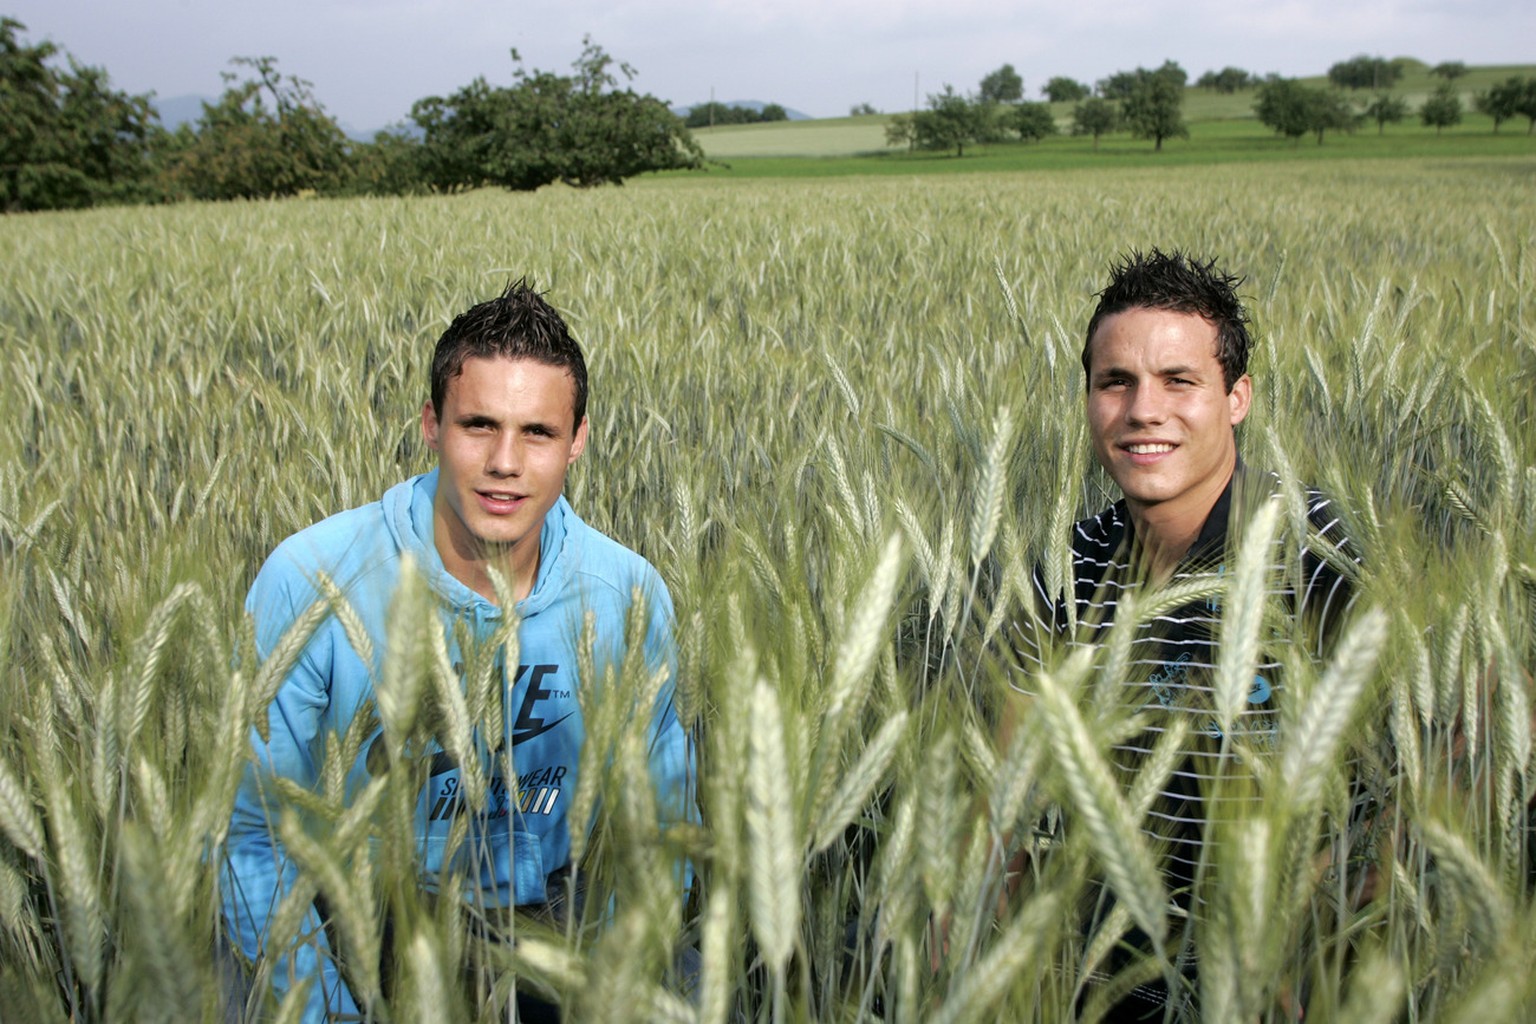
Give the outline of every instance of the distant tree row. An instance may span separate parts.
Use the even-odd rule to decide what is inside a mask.
[[[706,127],[715,125],[744,124],[783,121],[788,120],[788,113],[782,105],[775,103],[764,104],[760,109],[736,105],[729,106],[711,101],[691,108],[683,121],[688,128]]]
[[[1257,87],[1263,79],[1240,68],[1229,66],[1219,71],[1207,71],[1195,82],[1198,87],[1211,91],[1224,94],[1231,94]]]
[[[1049,103],[1023,101],[1024,81],[1009,64],[983,78],[975,95],[963,96],[946,83],[940,92],[927,96],[927,109],[893,116],[887,124],[887,143],[923,150],[952,150],[963,157],[965,146],[1000,141],[1013,135],[1025,141],[1037,141],[1060,131]],[[1181,114],[1186,73],[1171,60],[1159,68],[1120,72],[1099,83],[1100,97],[1090,97],[1088,87],[1067,78],[1052,79],[1043,90],[1047,96],[1062,96],[1053,102],[1078,100],[1073,117],[1073,133],[1092,134],[1096,146],[1101,135],[1123,125],[1136,137],[1153,140],[1155,150],[1161,150],[1164,139],[1189,135]]]
[[[661,100],[619,86],[635,72],[587,39],[570,75],[524,69],[514,49],[512,85],[494,86],[481,77],[447,97],[426,97],[412,106],[412,124],[378,134],[372,143],[352,143],[314,95],[310,82],[280,72],[273,57],[235,57],[220,99],[203,105],[202,117],[171,132],[162,127],[148,95],[134,96],[112,89],[106,70],[83,66],[48,42],[32,45],[22,39],[24,24],[0,17],[0,211],[8,212],[188,198],[217,200],[291,195],[451,191],[488,185],[527,190],[558,181],[581,187],[618,182],[645,171],[702,166],[703,154],[683,123]]]
[[[1340,91],[1306,85],[1296,80],[1271,77],[1259,87],[1254,109],[1261,122],[1283,136],[1295,139],[1312,132],[1320,145],[1328,131],[1353,131],[1363,120],[1375,121],[1381,133],[1386,124],[1403,121],[1410,111],[1406,99],[1380,92],[1359,109]],[[1529,119],[1528,132],[1536,131],[1536,78],[1511,77],[1474,97],[1475,109],[1493,119],[1495,133],[1503,122],[1522,115]],[[1461,122],[1464,109],[1461,97],[1452,83],[1459,74],[1451,74],[1423,101],[1418,112],[1422,125],[1442,131]]]

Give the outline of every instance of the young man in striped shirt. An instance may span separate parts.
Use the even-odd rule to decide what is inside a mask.
[[[1124,495],[1120,502],[1073,526],[1071,595],[1050,594],[1037,569],[1034,613],[1017,626],[1017,647],[1025,668],[1018,686],[1028,694],[1031,674],[1046,663],[1046,647],[1096,645],[1105,640],[1119,607],[1130,594],[1224,573],[1229,556],[1228,533],[1241,533],[1247,516],[1279,488],[1276,477],[1244,468],[1237,455],[1236,428],[1248,414],[1252,397],[1247,316],[1234,290],[1242,282],[1207,261],[1156,250],[1131,254],[1115,266],[1088,326],[1082,360],[1086,376],[1085,408],[1094,455]],[[1207,597],[1141,622],[1132,643],[1126,702],[1132,710],[1153,709],[1152,722],[1189,715],[1193,741],[1142,825],[1164,855],[1165,879],[1176,903],[1188,910],[1207,854],[1205,838],[1211,804],[1202,797],[1219,776],[1225,784],[1252,773],[1231,752],[1214,723],[1212,691],[1221,618],[1220,600]],[[1276,544],[1272,591],[1288,604],[1316,655],[1350,601],[1350,585],[1337,568],[1357,558],[1326,498],[1313,490],[1306,495],[1308,527],[1289,565],[1285,545]],[[1228,731],[1249,746],[1263,746],[1275,727],[1274,706],[1280,687],[1274,650],[1262,653],[1246,705]],[[1163,1019],[1170,997],[1165,985],[1145,985],[1115,1007],[1108,1020]],[[1115,745],[1113,758],[1129,779],[1163,731],[1156,725]],[[1195,990],[1193,971],[1186,967],[1176,1006]]]

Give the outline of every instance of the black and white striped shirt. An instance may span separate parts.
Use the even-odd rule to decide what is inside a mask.
[[[1222,612],[1218,599],[1190,603],[1143,621],[1133,639],[1125,699],[1133,710],[1153,709],[1147,729],[1113,747],[1114,760],[1127,779],[1154,746],[1169,715],[1195,715],[1187,752],[1149,813],[1145,827],[1150,836],[1166,844],[1168,880],[1178,892],[1194,884],[1209,815],[1201,796],[1220,778],[1227,794],[1242,793],[1252,768],[1239,763],[1216,724],[1213,687]],[[1071,539],[1076,631],[1064,598],[1049,594],[1040,568],[1034,574],[1035,608],[1015,626],[1015,646],[1023,668],[1016,688],[1029,694],[1031,674],[1047,663],[1046,649],[1101,644],[1127,595],[1144,587],[1133,523],[1123,500],[1095,516],[1075,523]],[[1327,496],[1311,489],[1305,493],[1307,528],[1304,538],[1281,532],[1275,543],[1270,593],[1289,609],[1314,656],[1319,656],[1352,600],[1353,588],[1344,571],[1360,560]],[[1277,489],[1277,478],[1239,465],[1187,554],[1180,561],[1169,584],[1225,573],[1229,528],[1240,530],[1248,512]],[[1229,735],[1250,749],[1266,747],[1274,734],[1276,702],[1282,690],[1277,637],[1269,637],[1259,659],[1247,706],[1240,711]]]

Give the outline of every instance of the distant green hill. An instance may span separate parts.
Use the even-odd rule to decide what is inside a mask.
[[[693,132],[710,159],[728,161],[746,158],[844,158],[868,154],[901,152],[886,145],[885,128],[891,114],[725,126]],[[1223,95],[1190,85],[1185,92],[1184,116],[1196,138],[1208,134],[1199,127],[1219,122],[1251,122],[1259,136],[1271,135],[1258,124],[1253,110],[1255,90]],[[1487,131],[1491,122],[1473,112],[1473,96],[1512,75],[1536,78],[1536,65],[1500,65],[1469,68],[1469,73],[1453,82],[1466,107],[1465,123],[1453,132]],[[1408,59],[1406,75],[1389,92],[1405,99],[1414,111],[1441,82],[1421,61]],[[1055,119],[1064,132],[1069,129],[1074,103],[1052,104]],[[1128,135],[1107,136],[1103,145],[1135,148]],[[1388,129],[1388,134],[1420,130],[1414,114],[1405,123]],[[1309,85],[1324,86],[1329,84],[1325,73],[1301,79]],[[1369,90],[1346,90],[1346,94],[1358,98],[1362,107],[1370,98]],[[1523,119],[1512,126],[1515,133],[1522,131]],[[1011,147],[985,146],[988,153]],[[1077,146],[1082,140],[1055,140]],[[1375,134],[1374,126],[1368,126],[1368,134]],[[1020,143],[1010,148],[1027,149]],[[1231,133],[1217,132],[1228,139]],[[986,155],[978,149],[977,159]]]

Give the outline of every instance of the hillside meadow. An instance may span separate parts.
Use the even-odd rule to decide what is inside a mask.
[[[581,847],[587,913],[563,931],[509,920],[517,943],[483,944],[451,908],[419,897],[402,819],[419,780],[394,771],[370,808],[348,810],[333,786],[309,797],[283,833],[304,849],[306,893],[323,893],[375,1021],[503,1020],[512,979],[558,998],[574,1020],[1095,1020],[1109,992],[1161,974],[1198,950],[1201,1019],[1394,1021],[1529,1020],[1536,939],[1530,836],[1532,664],[1536,657],[1536,160],[1527,155],[775,181],[647,180],[619,189],[403,199],[194,205],[1,218],[0,342],[11,360],[0,401],[0,1002],[5,1020],[223,1020],[231,1009],[291,1020],[297,1006],[261,1007],[262,964],[247,1004],[220,949],[215,870],[250,731],[278,679],[255,660],[240,600],[263,557],[284,536],[430,466],[418,429],[431,345],[453,314],[526,274],[568,315],[592,365],[591,439],[567,491],[581,515],[652,559],[678,608],[680,712],[699,737],[702,828],[657,834],[637,771],[644,745],[622,702],[646,686],[634,668],[590,694],[584,767],[596,827]],[[1321,664],[1298,655],[1256,590],[1220,595],[1229,611],[1283,651],[1288,690],[1272,747],[1247,751],[1260,780],[1201,884],[1202,912],[1169,926],[1164,954],[1088,986],[1112,945],[1164,895],[1156,857],[1136,825],[1173,751],[1160,749],[1139,779],[1114,780],[1105,747],[1139,726],[1113,698],[1126,666],[1065,660],[1036,684],[1046,695],[1007,744],[996,738],[1014,664],[1005,639],[1036,562],[1059,581],[1069,523],[1112,496],[1086,455],[1079,336],[1111,257],[1154,245],[1217,255],[1239,273],[1256,322],[1255,409],[1239,435],[1245,459],[1283,478],[1279,531],[1295,529],[1299,482],[1332,492],[1364,554],[1353,621]],[[401,644],[385,672],[424,706],[410,741],[430,744],[458,704],[420,651]],[[704,966],[691,993],[666,974],[674,950],[697,944]],[[1080,924],[1104,883],[1126,907],[1089,935]],[[681,907],[668,865],[685,855],[699,871],[697,898]],[[1004,885],[1004,861],[1021,852],[1025,876]],[[1366,818],[1347,813],[1352,788],[1371,797]]]
[[[911,153],[886,143],[885,130],[893,112],[789,122],[774,122],[695,129],[693,134],[712,162],[711,173],[745,177],[814,176],[855,173],[914,173],[1085,168],[1132,163],[1151,167],[1171,163],[1291,159],[1356,159],[1382,156],[1493,155],[1532,155],[1536,150],[1527,119],[1518,116],[1494,131],[1491,118],[1476,112],[1475,97],[1508,78],[1536,76],[1536,65],[1478,66],[1452,83],[1464,109],[1462,124],[1440,131],[1422,126],[1417,111],[1442,80],[1415,61],[1389,92],[1407,102],[1410,113],[1401,123],[1381,127],[1367,119],[1352,133],[1329,132],[1321,147],[1310,134],[1298,142],[1280,137],[1260,123],[1255,113],[1256,89],[1225,94],[1192,86],[1185,89],[1182,115],[1189,128],[1189,139],[1167,139],[1164,152],[1154,154],[1151,143],[1121,131],[1107,134],[1096,147],[1091,139],[1070,137],[1075,102],[1050,105],[1061,136],[1033,143],[1015,141],[965,147],[968,157],[956,159],[949,153]],[[1374,95],[1368,90],[1343,90],[1357,110],[1364,109]],[[1313,88],[1330,87],[1325,74],[1300,80]],[[1040,100],[1037,90],[1026,89],[1025,100]]]

